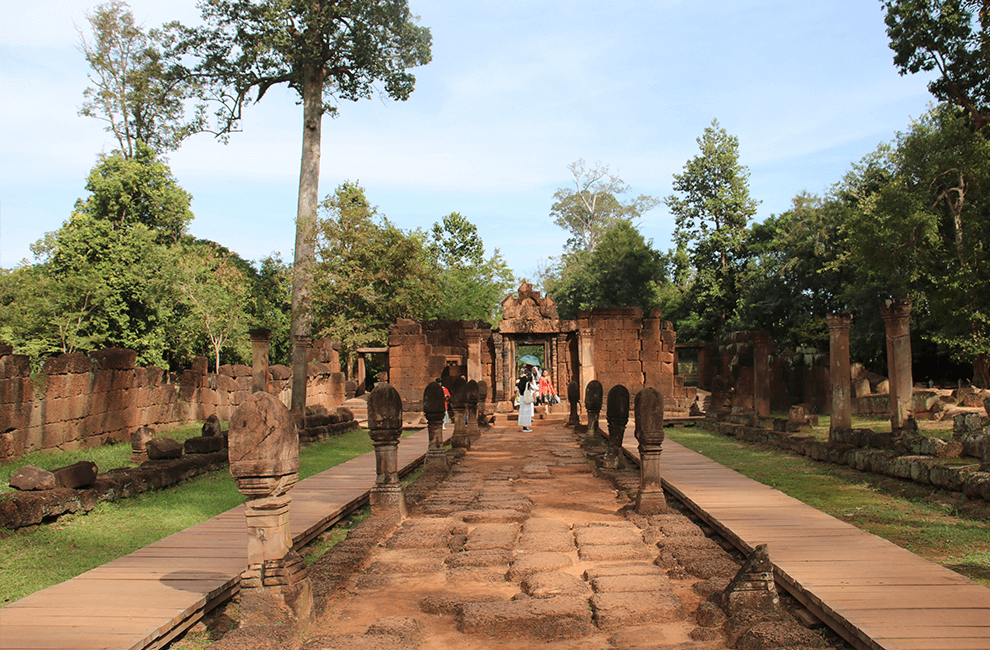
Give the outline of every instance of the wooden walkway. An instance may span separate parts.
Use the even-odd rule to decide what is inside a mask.
[[[65,650],[161,648],[197,622],[205,613],[238,591],[241,572],[247,567],[247,542],[243,505],[60,584],[35,593],[0,609],[0,650]],[[291,489],[290,523],[294,545],[297,549],[364,503],[376,479],[375,454],[371,452],[304,480]],[[404,437],[398,447],[400,469],[412,470],[425,455],[429,438],[425,430]]]
[[[760,544],[768,544],[778,583],[856,647],[889,650],[990,650],[990,591],[967,578],[921,558],[893,544],[817,510],[666,439],[660,463],[664,487],[740,549],[748,552]],[[624,435],[624,449],[634,460],[639,458],[631,425]]]

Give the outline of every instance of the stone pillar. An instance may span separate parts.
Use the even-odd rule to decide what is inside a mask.
[[[366,373],[367,375],[366,365],[366,361],[364,353],[357,353],[355,378],[356,384],[355,395],[361,395],[365,394],[367,388]]]
[[[756,418],[766,418],[770,416],[770,384],[769,361],[770,338],[768,332],[760,331],[754,333],[754,377],[753,394],[754,410]]]
[[[567,398],[569,403],[570,411],[569,418],[565,426],[570,427],[577,427],[580,425],[579,414],[580,390],[578,382],[573,380],[568,383],[567,390]]]
[[[767,544],[761,544],[756,547],[722,594],[722,607],[729,616],[734,616],[744,612],[775,612],[779,606],[779,598],[776,590],[772,563],[769,558]]]
[[[142,426],[131,433],[130,438],[132,447],[131,462],[138,464],[142,463],[148,459],[147,444],[156,437],[156,433],[153,428],[146,426]]]
[[[480,429],[484,428],[485,429],[489,428],[489,424],[487,414],[487,408],[488,386],[486,381],[482,380],[477,382],[478,392],[477,418],[477,424]]]
[[[457,376],[449,387],[450,397],[450,404],[453,422],[453,435],[451,439],[451,447],[469,449],[471,445],[471,438],[467,435],[465,418],[467,406],[467,382],[463,376]]]
[[[445,396],[441,384],[434,381],[429,383],[423,391],[423,408],[427,423],[429,439],[428,449],[425,461],[425,471],[440,471],[446,473],[449,469],[449,463],[446,457],[443,441],[443,422],[446,412]]]
[[[467,379],[477,381],[482,379],[482,340],[486,330],[480,329],[465,329],[464,333],[467,350],[466,367],[467,375]]]
[[[301,632],[309,628],[312,615],[312,589],[302,560],[292,549],[292,539],[289,521],[290,498],[287,493],[299,478],[298,434],[293,422],[293,416],[279,400],[267,392],[254,392],[234,413],[230,421],[228,454],[230,471],[240,492],[246,497],[245,510],[248,538],[248,567],[241,577],[241,612],[260,612],[265,610],[267,602],[273,600],[290,608]]]
[[[851,412],[851,376],[849,343],[850,331],[853,318],[851,314],[827,314],[826,319],[830,336],[830,425],[829,436],[831,441],[836,431],[852,429]]]
[[[309,350],[311,346],[311,337],[304,335],[293,335],[293,352],[292,356],[293,370],[291,394],[291,412],[297,423],[301,427],[304,421],[306,408],[309,359]]]
[[[619,384],[612,387],[608,393],[607,400],[606,414],[609,434],[608,448],[602,465],[609,469],[622,469],[625,465],[622,451],[624,431],[628,423],[630,397],[628,389],[624,385]]]
[[[472,440],[479,439],[481,434],[478,425],[478,405],[479,393],[477,381],[472,379],[467,382],[466,391],[465,435]]]
[[[369,502],[372,515],[396,515],[401,518],[405,516],[406,512],[404,497],[398,475],[397,449],[402,430],[402,401],[398,392],[386,382],[381,382],[373,389],[368,400],[368,421],[369,435],[373,442],[376,459],[376,482],[369,495]]]
[[[910,337],[910,316],[912,305],[911,300],[887,300],[879,306],[885,324],[890,392],[889,394],[892,430],[896,432],[901,430],[913,420],[913,394],[912,359]]]
[[[664,438],[663,419],[664,401],[662,395],[652,387],[646,387],[635,396],[635,428],[640,460],[640,489],[636,501],[636,513],[643,515],[659,514],[668,511],[661,483],[660,462]]]
[[[582,431],[586,433],[585,444],[592,446],[598,446],[604,443],[599,425],[599,420],[603,399],[603,388],[600,382],[593,380],[587,384],[585,394],[585,407],[587,420],[587,424]]]
[[[269,355],[271,334],[269,329],[260,328],[249,330],[249,334],[252,350],[252,392],[268,392]]]
[[[587,386],[589,382],[596,379],[595,361],[594,354],[594,330],[591,326],[590,314],[585,318],[579,318],[579,355],[580,373],[579,384],[583,384]]]
[[[503,393],[500,401],[512,401],[515,391],[515,375],[513,366],[515,354],[515,341],[509,338],[503,337],[502,360],[502,381],[501,388]]]

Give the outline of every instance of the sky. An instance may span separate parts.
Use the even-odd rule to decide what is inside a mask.
[[[880,0],[611,0],[410,0],[411,9],[433,33],[432,63],[414,70],[417,88],[405,103],[378,98],[340,104],[338,116],[323,123],[320,195],[325,196],[345,180],[361,183],[371,203],[401,229],[428,228],[454,210],[475,223],[490,255],[497,247],[518,278],[533,278],[551,256],[559,255],[568,236],[549,216],[555,190],[573,186],[568,165],[580,159],[605,164],[632,188],[626,200],[643,193],[661,198],[671,194],[673,178],[698,151],[697,139],[714,120],[739,140],[740,162],[750,170],[750,195],[760,202],[757,220],[786,211],[798,192],[825,193],[852,165],[922,115],[932,101],[923,75],[899,76],[892,63]],[[100,153],[109,153],[117,143],[98,120],[78,116],[90,68],[76,47],[97,0],[36,0],[0,3],[0,266],[10,268],[31,257],[30,245],[67,220]],[[191,234],[218,242],[252,261],[276,252],[292,260],[303,115],[292,90],[277,88],[245,110],[241,129],[226,145],[203,133],[192,137],[167,158],[178,184],[193,196]],[[200,19],[195,0],[130,0],[136,20],[148,29],[173,20],[195,25]],[[662,252],[671,248],[675,221],[662,203],[639,220],[640,231]]]

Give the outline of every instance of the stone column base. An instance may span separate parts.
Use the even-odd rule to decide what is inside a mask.
[[[396,486],[385,486],[381,487],[377,486],[372,489],[369,494],[369,502],[372,515],[397,515],[401,518],[405,517],[407,513],[404,496],[401,485]]]

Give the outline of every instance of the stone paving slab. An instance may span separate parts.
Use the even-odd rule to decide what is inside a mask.
[[[537,599],[503,602],[465,604],[458,620],[458,630],[470,634],[483,634],[509,638],[521,636],[548,639],[566,639],[586,636],[594,630],[587,599],[578,597],[556,597],[544,599]]]

